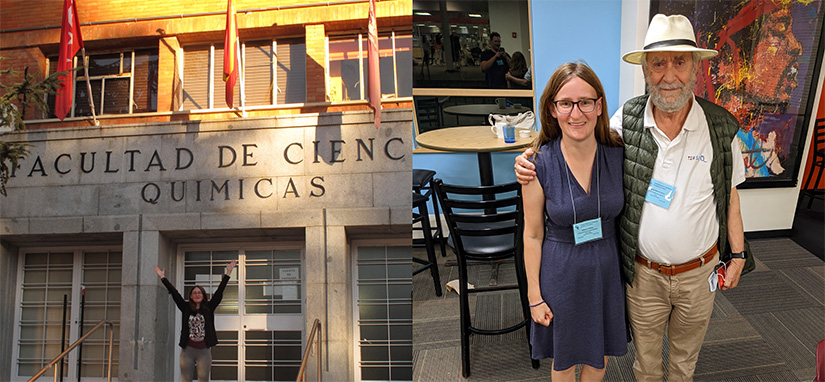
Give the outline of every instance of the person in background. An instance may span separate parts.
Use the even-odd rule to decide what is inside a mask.
[[[528,283],[528,296],[532,317],[531,342],[533,359],[553,358],[551,381],[576,381],[576,365],[582,365],[581,381],[600,381],[604,376],[608,356],[621,356],[627,353],[628,332],[625,322],[625,299],[619,264],[616,223],[623,206],[622,179],[622,144],[618,134],[610,130],[603,87],[593,70],[584,63],[566,63],[557,68],[548,82],[540,102],[542,128],[532,147],[535,153],[534,161],[538,182],[530,182],[522,187],[524,211],[524,249],[525,267]]]
[[[171,295],[177,307],[182,313],[182,322],[179,345],[182,349],[180,357],[181,380],[185,382],[191,382],[193,373],[197,367],[197,377],[199,382],[209,381],[212,357],[210,349],[218,343],[214,320],[214,312],[221,302],[224,290],[236,265],[236,260],[232,260],[227,264],[221,282],[210,300],[203,287],[197,284],[190,290],[188,301],[184,300],[177,290],[165,276],[165,270],[155,266],[154,270]]]
[[[700,61],[717,55],[716,51],[697,47],[693,28],[686,16],[657,14],[650,22],[643,48],[623,55],[623,61],[641,66],[649,93],[629,100],[610,119],[611,128],[622,136],[625,146],[623,185],[626,204],[619,222],[620,255],[623,277],[627,284],[626,297],[636,356],[633,368],[637,381],[662,381],[664,377],[662,341],[666,330],[669,347],[668,381],[691,381],[713,309],[717,277],[715,268],[720,258],[725,270],[722,290],[736,288],[741,275],[754,269],[755,263],[744,235],[737,186],[745,180],[744,163],[737,134],[740,128],[737,119],[722,107],[693,95]],[[517,179],[524,184],[533,178],[532,165],[527,159],[533,151],[529,149],[516,160]],[[727,360],[728,368],[745,367],[747,360]]]
[[[531,89],[532,87],[530,68],[527,65],[525,57],[522,53],[517,51],[513,53],[510,63],[510,70],[505,75],[507,82],[507,88],[526,89]]]
[[[505,76],[509,69],[510,56],[501,45],[501,38],[498,32],[492,32],[490,35],[490,44],[489,49],[482,52],[481,59],[481,69],[485,76],[485,80],[487,88],[506,88],[507,84]]]

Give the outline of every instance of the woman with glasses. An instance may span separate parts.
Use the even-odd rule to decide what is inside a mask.
[[[231,260],[226,266],[221,282],[210,300],[204,288],[197,284],[189,291],[189,301],[184,300],[177,290],[165,276],[165,270],[155,266],[154,270],[171,295],[175,303],[182,313],[182,325],[180,335],[179,345],[182,349],[180,357],[181,381],[190,382],[197,367],[197,381],[202,382],[209,381],[210,370],[212,361],[211,348],[218,343],[214,320],[214,312],[222,300],[223,292],[236,265],[236,260]]]
[[[603,87],[593,70],[584,63],[566,63],[557,68],[548,82],[541,99],[541,131],[532,146],[538,182],[532,182],[523,187],[524,219],[524,252],[528,286],[528,296],[533,320],[531,333],[532,359],[553,358],[552,381],[575,381],[575,366],[582,364],[581,381],[602,380],[608,356],[622,356],[627,352],[628,332],[625,324],[624,293],[620,273],[615,221],[623,207],[622,174],[623,152],[621,138],[609,128],[609,120]]]

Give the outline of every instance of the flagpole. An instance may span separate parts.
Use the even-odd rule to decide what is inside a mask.
[[[90,82],[88,70],[88,65],[86,56],[85,51],[85,46],[81,50],[83,63],[84,67],[84,72],[87,86],[88,98],[91,109],[92,114],[94,123],[95,126],[99,126],[99,122],[96,118],[96,114]]]
[[[247,117],[247,113],[245,109],[245,76],[244,71],[245,65],[245,61],[244,57],[241,53],[241,46],[239,36],[236,36],[236,54],[238,58],[239,68],[237,68],[240,79],[240,101],[241,105],[242,117]]]

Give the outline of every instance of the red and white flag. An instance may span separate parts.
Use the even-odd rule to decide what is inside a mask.
[[[59,72],[73,69],[73,58],[82,47],[83,49],[83,43],[79,25],[75,0],[64,0],[64,3],[57,70]],[[60,76],[59,79],[60,87],[57,92],[55,104],[55,115],[62,121],[70,111],[72,106],[73,88],[73,71]]]
[[[374,112],[374,120],[376,128],[379,128],[381,117],[381,88],[379,66],[379,59],[378,36],[376,18],[375,0],[370,0],[368,28],[368,70],[369,74],[368,81],[369,85],[368,92],[369,103]]]
[[[232,0],[228,0],[224,49],[223,78],[226,83],[225,98],[227,106],[233,109],[234,92],[234,88],[238,78],[239,66],[237,43],[238,34],[235,8]]]

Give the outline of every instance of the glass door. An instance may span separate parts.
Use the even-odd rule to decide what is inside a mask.
[[[227,263],[233,259],[238,259],[238,266],[231,276],[221,303],[216,311],[215,323],[220,344],[213,348],[212,381],[227,380],[265,381],[295,380],[301,360],[305,332],[303,266],[303,251],[298,247],[277,248],[254,246],[239,246],[220,250],[183,249],[184,290],[188,293],[192,286],[201,285],[211,295],[218,286]]]

